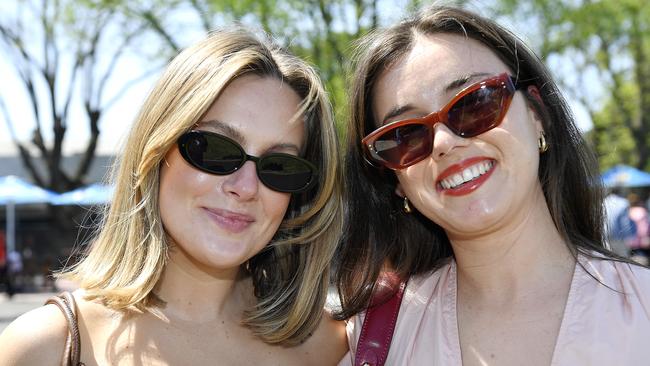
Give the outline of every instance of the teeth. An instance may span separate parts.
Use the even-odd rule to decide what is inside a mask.
[[[460,174],[454,174],[452,181],[452,186],[456,186],[463,183],[463,177],[460,176]]]
[[[460,185],[475,179],[484,174],[491,169],[493,165],[493,161],[484,161],[472,166],[465,169],[460,173],[455,174],[441,181],[440,184],[443,189],[447,189],[454,188]]]
[[[462,173],[462,177],[464,181],[466,181],[471,180],[474,176],[471,170],[472,169],[465,169]]]

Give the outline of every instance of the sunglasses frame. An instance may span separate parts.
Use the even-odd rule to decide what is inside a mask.
[[[318,175],[318,169],[314,164],[307,160],[295,155],[284,153],[271,153],[265,154],[259,157],[247,154],[243,147],[236,141],[224,135],[214,132],[202,130],[190,130],[179,137],[177,141],[178,148],[181,155],[185,161],[195,168],[209,174],[223,176],[232,174],[241,168],[248,161],[254,161],[257,176],[261,183],[270,189],[278,192],[287,193],[298,193],[303,192],[309,189],[316,183]],[[187,143],[193,134],[200,134],[201,136],[210,135],[214,136],[231,144],[240,152],[243,158],[241,162],[236,168],[231,171],[225,172],[218,172],[207,168],[200,165],[193,160],[188,152]],[[270,157],[279,157],[297,160],[309,167],[311,171],[311,178],[303,187],[296,189],[285,189],[272,186],[268,184],[260,173],[260,166],[259,162]]]
[[[374,145],[377,140],[386,133],[400,127],[413,124],[418,125],[423,125],[428,128],[432,137],[431,145],[433,150],[433,140],[434,136],[433,127],[438,123],[442,123],[451,131],[458,136],[465,138],[475,137],[492,129],[500,125],[508,110],[511,102],[516,91],[520,89],[523,85],[513,80],[514,78],[507,73],[503,73],[496,76],[488,78],[468,86],[459,92],[443,107],[439,110],[422,117],[400,120],[389,123],[375,130],[362,139],[362,143],[363,149],[366,153],[367,158],[392,170],[397,170],[406,168],[423,160],[431,154],[431,152],[415,159],[407,164],[400,164],[391,162],[384,159],[376,152]],[[488,87],[502,87],[508,91],[504,98],[501,108],[501,113],[489,127],[477,133],[470,134],[465,132],[459,131],[453,126],[450,125],[447,119],[448,113],[458,101],[475,91]]]

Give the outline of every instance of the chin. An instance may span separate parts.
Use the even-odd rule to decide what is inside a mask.
[[[495,229],[507,220],[504,216],[499,215],[495,212],[473,212],[449,221],[440,226],[444,228],[446,232],[464,236],[482,235]]]

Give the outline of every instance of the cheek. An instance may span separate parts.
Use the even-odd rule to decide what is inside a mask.
[[[435,173],[435,168],[430,158],[422,161],[405,169],[399,170],[395,172],[398,180],[400,190],[408,196],[410,200],[416,200],[415,196],[424,190],[431,188],[435,189],[434,179]]]
[[[196,198],[208,194],[211,190],[215,189],[215,184],[221,183],[214,177],[210,176],[184,164],[176,159],[168,159],[169,167],[163,162],[160,172],[159,195],[159,202],[162,219],[164,224],[169,224],[176,221],[188,220],[188,212]]]
[[[283,193],[272,191],[267,191],[263,199],[264,201],[264,211],[265,217],[269,220],[270,224],[276,227],[280,224],[285,215],[290,201],[291,195],[287,193]]]
[[[419,211],[430,219],[435,221],[436,213],[443,203],[440,200],[435,184],[433,167],[427,163],[430,160],[426,160],[396,173],[399,184],[398,190],[409,199],[409,200]]]
[[[516,140],[511,143],[518,145],[527,152],[533,151],[537,152],[537,142],[539,135],[538,130],[541,130],[541,123],[536,120],[534,113],[527,106],[525,101],[521,97],[513,101],[510,110],[504,119],[501,125],[497,130],[503,130],[508,133],[510,139]]]
[[[169,225],[182,220],[185,215],[182,209],[187,201],[186,198],[187,193],[186,185],[187,183],[180,178],[180,174],[174,169],[163,167],[160,173],[159,200],[161,218],[165,227],[171,229]]]

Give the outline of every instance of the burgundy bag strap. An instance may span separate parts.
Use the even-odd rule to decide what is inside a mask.
[[[80,366],[85,364],[80,362],[80,337],[77,319],[77,309],[75,300],[72,294],[66,291],[56,296],[49,298],[44,304],[54,304],[62,311],[68,323],[68,333],[65,345],[65,349],[62,359],[62,366]]]
[[[404,291],[406,287],[406,281],[401,281],[398,288],[390,299],[376,305],[372,305],[368,307],[363,324],[357,346],[354,365],[357,366],[383,366],[386,360],[392,339]],[[378,300],[384,292],[378,290],[373,296],[373,300],[371,304]]]

